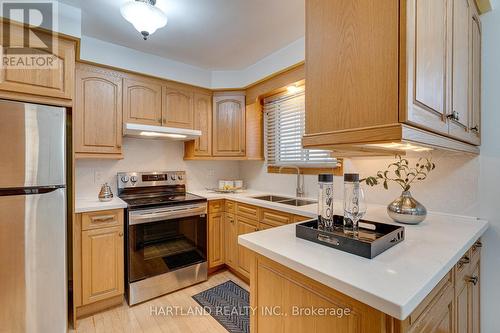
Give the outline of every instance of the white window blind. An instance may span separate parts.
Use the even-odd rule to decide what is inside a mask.
[[[266,153],[268,165],[284,166],[289,165],[295,165],[305,167],[331,167],[337,165],[337,160],[331,156],[330,151],[320,150],[311,150],[303,149],[301,141],[305,128],[305,97],[304,90],[293,94],[285,94],[264,99],[265,129]]]

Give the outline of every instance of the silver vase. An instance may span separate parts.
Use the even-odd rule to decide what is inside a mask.
[[[427,215],[427,211],[425,207],[420,203],[414,199],[409,191],[403,191],[401,196],[388,205],[387,210],[388,214],[394,221],[405,224],[418,224],[425,220]]]

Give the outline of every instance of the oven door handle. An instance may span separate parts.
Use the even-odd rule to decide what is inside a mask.
[[[156,211],[144,212],[133,212],[129,213],[129,225],[133,225],[160,221],[173,219],[187,217],[192,217],[201,215],[205,215],[207,212],[206,204],[201,205],[197,205],[183,206],[169,209],[165,209]]]

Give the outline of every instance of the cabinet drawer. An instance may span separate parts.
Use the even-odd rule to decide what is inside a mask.
[[[215,214],[220,213],[224,211],[224,200],[212,200],[214,201],[209,201],[209,214]]]
[[[469,249],[462,257],[455,266],[455,288],[457,289],[461,289],[469,272],[471,265],[470,255],[470,251]]]
[[[259,218],[259,208],[254,206],[249,205],[240,203],[236,203],[236,214],[238,217],[241,216],[250,219],[254,220],[254,222],[256,225]]]
[[[475,266],[475,264],[479,261],[481,249],[482,247],[482,243],[479,239],[471,248],[470,250],[471,266]]]
[[[228,213],[234,214],[236,209],[236,203],[234,201],[226,200],[225,205],[225,212]]]
[[[117,210],[110,210],[94,212],[82,213],[82,230],[86,230],[102,228],[106,227],[119,226],[123,224],[123,209]]]
[[[290,214],[273,210],[265,209],[264,210],[263,208],[261,217],[260,222],[270,225],[275,226],[280,226],[288,224],[292,222],[294,217]]]

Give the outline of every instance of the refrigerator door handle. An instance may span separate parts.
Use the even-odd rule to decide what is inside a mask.
[[[55,186],[32,187],[16,188],[0,188],[0,197],[5,196],[30,195],[43,194],[45,194],[50,193],[62,188],[66,188],[65,187],[64,185],[57,185]]]

